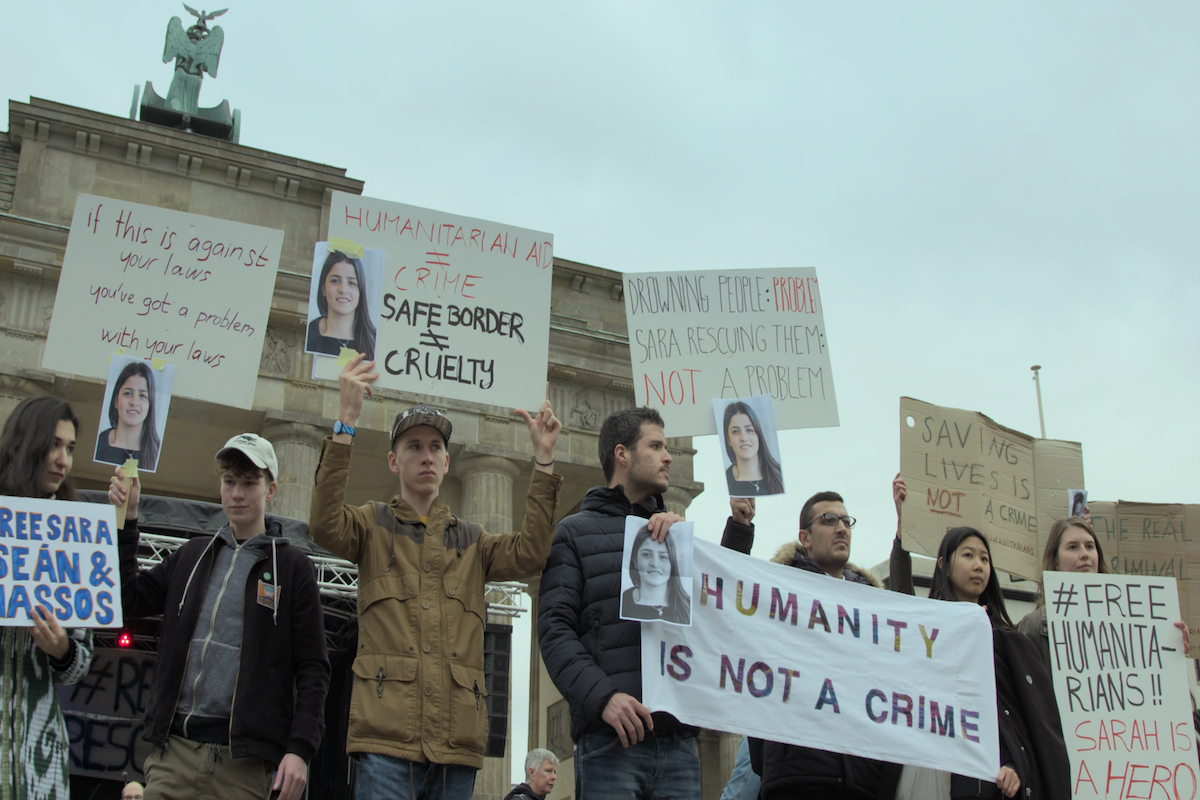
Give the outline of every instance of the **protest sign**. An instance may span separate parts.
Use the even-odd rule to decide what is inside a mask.
[[[947,529],[966,525],[980,530],[989,539],[994,565],[999,569],[1029,579],[1039,578],[1042,549],[1054,520],[1068,515],[1068,490],[1083,488],[1082,450],[1078,443],[1038,439],[1000,425],[980,413],[936,406],[903,396],[900,403],[901,473],[909,491],[900,516],[902,537],[906,550],[934,557]]]
[[[750,497],[780,494],[784,493],[784,482],[780,460],[775,454],[781,454],[778,442],[773,403],[769,394],[735,400],[716,399],[712,400],[714,419],[720,437],[728,491],[731,497]]]
[[[156,359],[149,361],[141,359],[114,355],[111,360],[99,424],[99,431],[94,451],[94,461],[121,466],[131,458],[137,461],[141,472],[155,472],[160,458],[172,393],[176,367]]]
[[[91,195],[78,196],[43,359],[44,368],[100,379],[107,377],[110,356],[118,349],[135,358],[163,359],[177,365],[175,394],[230,406],[251,408],[283,238],[283,231]]]
[[[1093,529],[1112,570],[1118,574],[1174,578],[1178,587],[1178,601],[1191,635],[1190,657],[1200,657],[1200,589],[1193,589],[1200,580],[1200,543],[1193,532],[1200,531],[1200,504],[1166,504],[1090,501],[1088,505]]]
[[[732,399],[768,394],[774,399],[778,429],[837,426],[839,422],[823,310],[816,274],[813,268],[644,273],[624,275],[624,294],[636,402],[658,408],[672,437],[717,433],[709,405],[714,398]]]
[[[991,627],[982,606],[921,599],[764,561],[698,539],[694,546],[693,623],[691,629],[644,621],[641,632],[643,702],[653,711],[665,710],[688,724],[775,741],[943,770],[994,782],[999,770],[999,740]]]
[[[1141,576],[1050,572],[1043,573],[1052,671],[1063,732],[1070,757],[1074,798],[1148,797],[1195,798],[1198,786],[1197,755],[1181,634],[1172,624],[1180,618],[1174,579]]]
[[[151,751],[151,744],[142,738],[144,716],[150,696],[150,686],[156,662],[156,653],[123,649],[95,648],[89,673],[76,684],[58,684],[57,689],[70,744],[72,774],[115,780],[128,771],[130,780],[144,781],[142,767]]]
[[[375,352],[379,387],[508,407],[538,408],[542,401],[547,373],[553,237],[548,234],[347,193],[333,192],[328,236],[384,251],[383,292]],[[335,381],[341,369],[336,359],[314,358],[313,377]]]
[[[29,626],[31,609],[40,604],[48,607],[62,627],[117,627],[123,624],[114,508],[110,505],[14,497],[0,497],[0,626]]]

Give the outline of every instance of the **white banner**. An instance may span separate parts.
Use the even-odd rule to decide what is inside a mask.
[[[642,668],[644,703],[654,711],[665,710],[688,724],[765,739],[894,762],[934,768],[994,782],[999,770],[999,743],[991,626],[979,605],[921,599],[768,562],[697,539],[694,550],[693,623],[690,629],[655,623],[642,623]]]
[[[1043,572],[1053,678],[1071,769],[1074,798],[1149,797],[1196,798],[1198,785],[1197,757],[1182,636],[1173,623],[1181,618],[1175,579],[1149,576]]]
[[[735,399],[767,394],[773,398],[778,429],[839,426],[823,310],[815,268],[644,273],[624,275],[624,293],[636,403],[660,409],[669,436],[690,436],[717,433],[710,406],[713,399]]]
[[[62,627],[120,627],[123,623],[118,557],[116,542],[115,508],[111,505],[0,496],[0,626],[31,626],[30,612],[38,605],[46,605]]]
[[[110,357],[119,350],[135,358],[159,359],[177,365],[174,394],[234,407],[251,408],[283,239],[279,230],[91,195],[78,196],[43,358],[44,368],[104,380],[108,374]]]
[[[547,375],[553,237],[549,234],[341,192],[332,193],[328,236],[384,251],[382,307],[377,321],[376,370],[380,376],[375,386],[505,407],[537,408],[544,398]],[[313,377],[336,380],[341,369],[334,358],[314,357]]]

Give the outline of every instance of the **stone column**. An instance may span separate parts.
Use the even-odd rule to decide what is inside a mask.
[[[692,495],[686,491],[682,489],[672,487],[667,490],[663,496],[667,511],[675,513],[686,518],[686,510],[693,499]]]
[[[313,425],[268,418],[263,427],[261,435],[270,441],[274,447],[279,464],[280,474],[276,476],[277,490],[268,510],[272,514],[303,520],[308,519],[316,467],[322,441],[326,433],[324,428]]]
[[[491,533],[507,533],[514,530],[512,494],[514,481],[520,473],[520,467],[509,459],[493,456],[466,455],[454,462],[455,473],[462,481],[462,498],[459,513],[462,518],[479,524]],[[510,770],[512,749],[511,722],[512,709],[510,690],[505,754],[503,758],[487,758],[477,776],[473,796],[474,800],[501,800],[511,788]]]

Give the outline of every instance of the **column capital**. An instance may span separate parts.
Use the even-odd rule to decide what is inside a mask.
[[[686,510],[694,498],[691,492],[681,488],[675,487],[671,487],[663,494],[663,498],[668,510],[686,517]]]
[[[322,441],[331,430],[315,424],[268,417],[264,421],[261,430],[261,435],[273,443],[277,441],[298,441],[316,447],[320,447]]]
[[[475,474],[484,473],[498,474],[506,476],[511,480],[515,480],[521,473],[521,466],[509,458],[491,455],[465,453],[455,459],[451,459],[451,470],[456,477],[463,479]]]

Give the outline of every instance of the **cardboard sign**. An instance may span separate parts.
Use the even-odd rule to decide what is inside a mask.
[[[329,237],[351,240],[361,246],[384,251],[382,307],[378,321],[375,354],[378,387],[508,407],[538,408],[542,401],[547,373],[553,237],[548,234],[335,191],[331,203]],[[313,377],[335,381],[342,368],[334,359],[314,358]]]
[[[837,426],[839,422],[822,305],[815,268],[793,269],[646,273],[624,275],[624,292],[636,402],[659,409],[670,437],[717,433],[710,409],[713,398],[734,399],[766,394],[773,398],[778,429]]]
[[[687,724],[836,752],[944,770],[993,782],[999,770],[999,740],[991,627],[982,606],[917,598],[761,560],[696,539],[692,628],[643,621],[641,630],[643,701],[652,711],[665,710]]]
[[[30,626],[32,609],[39,605],[47,606],[62,627],[120,627],[123,622],[114,507],[110,505],[0,496],[0,626]]]
[[[44,368],[100,379],[107,378],[110,355],[119,350],[135,358],[162,359],[178,366],[174,394],[223,405],[251,408],[283,238],[283,231],[90,195],[78,196],[43,359]]]
[[[940,407],[905,397],[900,402],[901,472],[909,491],[902,510],[901,533],[906,550],[934,557],[947,530],[961,525],[977,528],[988,538],[995,567],[1028,579],[1038,579],[1043,545],[1054,520],[1068,515],[1068,490],[1083,487],[1082,450],[1078,443],[1036,439],[1005,427],[976,412]]]
[[[1198,784],[1196,741],[1191,715],[1187,671],[1180,633],[1172,624],[1180,618],[1175,581],[1170,578],[1051,572],[1043,574],[1052,671],[1063,731],[1071,763],[1074,798],[1155,797],[1195,797]]]
[[[142,738],[144,716],[150,696],[150,686],[156,662],[156,653],[121,649],[96,648],[90,670],[83,680],[73,685],[58,684],[57,689],[70,743],[71,774],[118,780],[128,771],[129,779],[144,782],[142,767],[151,750],[151,744]]]
[[[1114,572],[1125,575],[1173,578],[1178,586],[1178,601],[1191,635],[1190,657],[1200,657],[1200,589],[1196,588],[1200,579],[1200,545],[1194,532],[1200,531],[1200,504],[1162,504],[1090,501],[1091,522],[1107,561]]]

